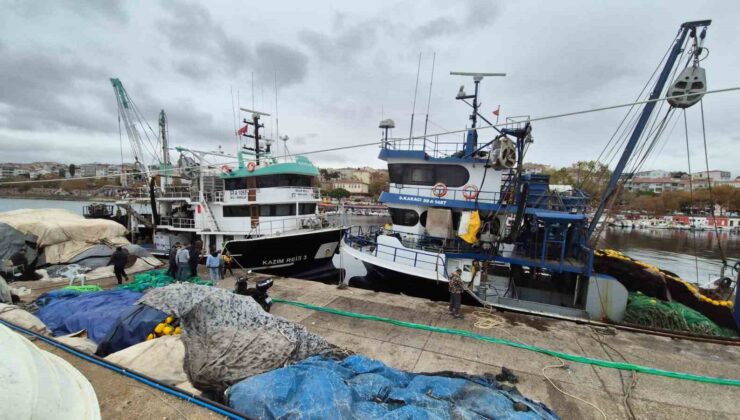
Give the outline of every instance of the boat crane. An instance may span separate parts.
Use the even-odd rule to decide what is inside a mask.
[[[711,20],[701,20],[682,23],[680,28],[663,68],[649,97],[649,101],[643,107],[642,112],[615,168],[588,228],[588,236],[592,242],[596,241],[598,235],[594,236],[600,218],[607,207],[611,205],[616,195],[618,183],[624,172],[626,165],[634,153],[636,145],[643,134],[666,83],[677,62],[679,56],[684,50],[684,46],[687,36],[691,38],[693,43],[692,56],[692,64],[682,71],[668,90],[669,104],[677,108],[687,108],[697,103],[703,96],[706,91],[706,78],[704,69],[699,66],[699,58],[704,50],[703,43],[706,36],[707,27],[711,24]],[[701,27],[701,32],[697,37],[697,31]]]
[[[149,146],[153,155],[158,163],[161,163],[157,151],[158,147],[154,146],[154,143],[147,132],[147,129],[152,132],[152,137],[157,137],[145,121],[141,113],[136,107],[119,79],[111,77],[110,81],[117,99],[119,118],[123,125],[128,137],[134,157],[136,167],[138,172],[143,173],[148,185],[151,179],[151,174],[148,166],[144,158],[144,146]],[[146,140],[147,144],[145,144],[142,135],[137,127],[137,123],[142,128],[142,132]],[[164,117],[164,112],[162,112],[159,118]],[[126,176],[122,178],[125,185]],[[160,120],[160,128],[162,123]]]

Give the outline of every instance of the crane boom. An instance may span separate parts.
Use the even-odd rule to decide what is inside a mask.
[[[151,178],[148,166],[144,160],[142,138],[136,125],[137,117],[129,96],[119,79],[111,77],[110,81],[113,87],[117,99],[119,115],[119,119],[123,124],[129,140],[136,164],[140,166],[148,183]]]

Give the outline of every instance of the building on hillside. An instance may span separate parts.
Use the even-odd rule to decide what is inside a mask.
[[[341,188],[346,190],[354,195],[369,195],[369,185],[356,179],[344,179],[342,180],[331,181],[331,185],[332,189],[336,189]]]
[[[702,180],[711,179],[713,183],[718,182],[730,181],[732,179],[730,171],[714,170],[708,171],[696,172],[692,174],[692,180]]]
[[[9,178],[14,176],[14,173],[15,169],[11,167],[4,167],[0,168],[0,178]]]
[[[671,172],[663,170],[647,170],[643,171],[637,172],[632,175],[633,178],[671,178]]]
[[[683,191],[688,190],[689,180],[678,178],[632,178],[626,182],[625,187],[628,191],[635,192],[652,192],[658,194],[668,191]]]

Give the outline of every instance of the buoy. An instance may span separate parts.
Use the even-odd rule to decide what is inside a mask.
[[[256,163],[252,161],[249,161],[247,165],[247,169],[249,172],[253,172],[254,171],[256,167]]]
[[[477,186],[473,184],[468,184],[463,187],[463,196],[467,199],[474,199],[478,197],[479,191]]]
[[[447,187],[444,183],[439,182],[432,187],[432,194],[440,198],[445,196],[447,192],[448,188]]]

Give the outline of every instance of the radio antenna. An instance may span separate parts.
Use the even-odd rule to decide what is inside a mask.
[[[428,98],[427,108],[425,121],[424,132],[424,138],[426,139],[429,116],[430,107],[432,92],[434,73],[435,66],[436,60],[436,52],[434,52],[431,73],[429,89]]]
[[[422,54],[420,51],[417,69],[417,73],[413,104],[411,118],[410,131],[409,140],[411,143],[411,139],[413,136],[413,129],[415,110],[417,95],[420,69]]]

